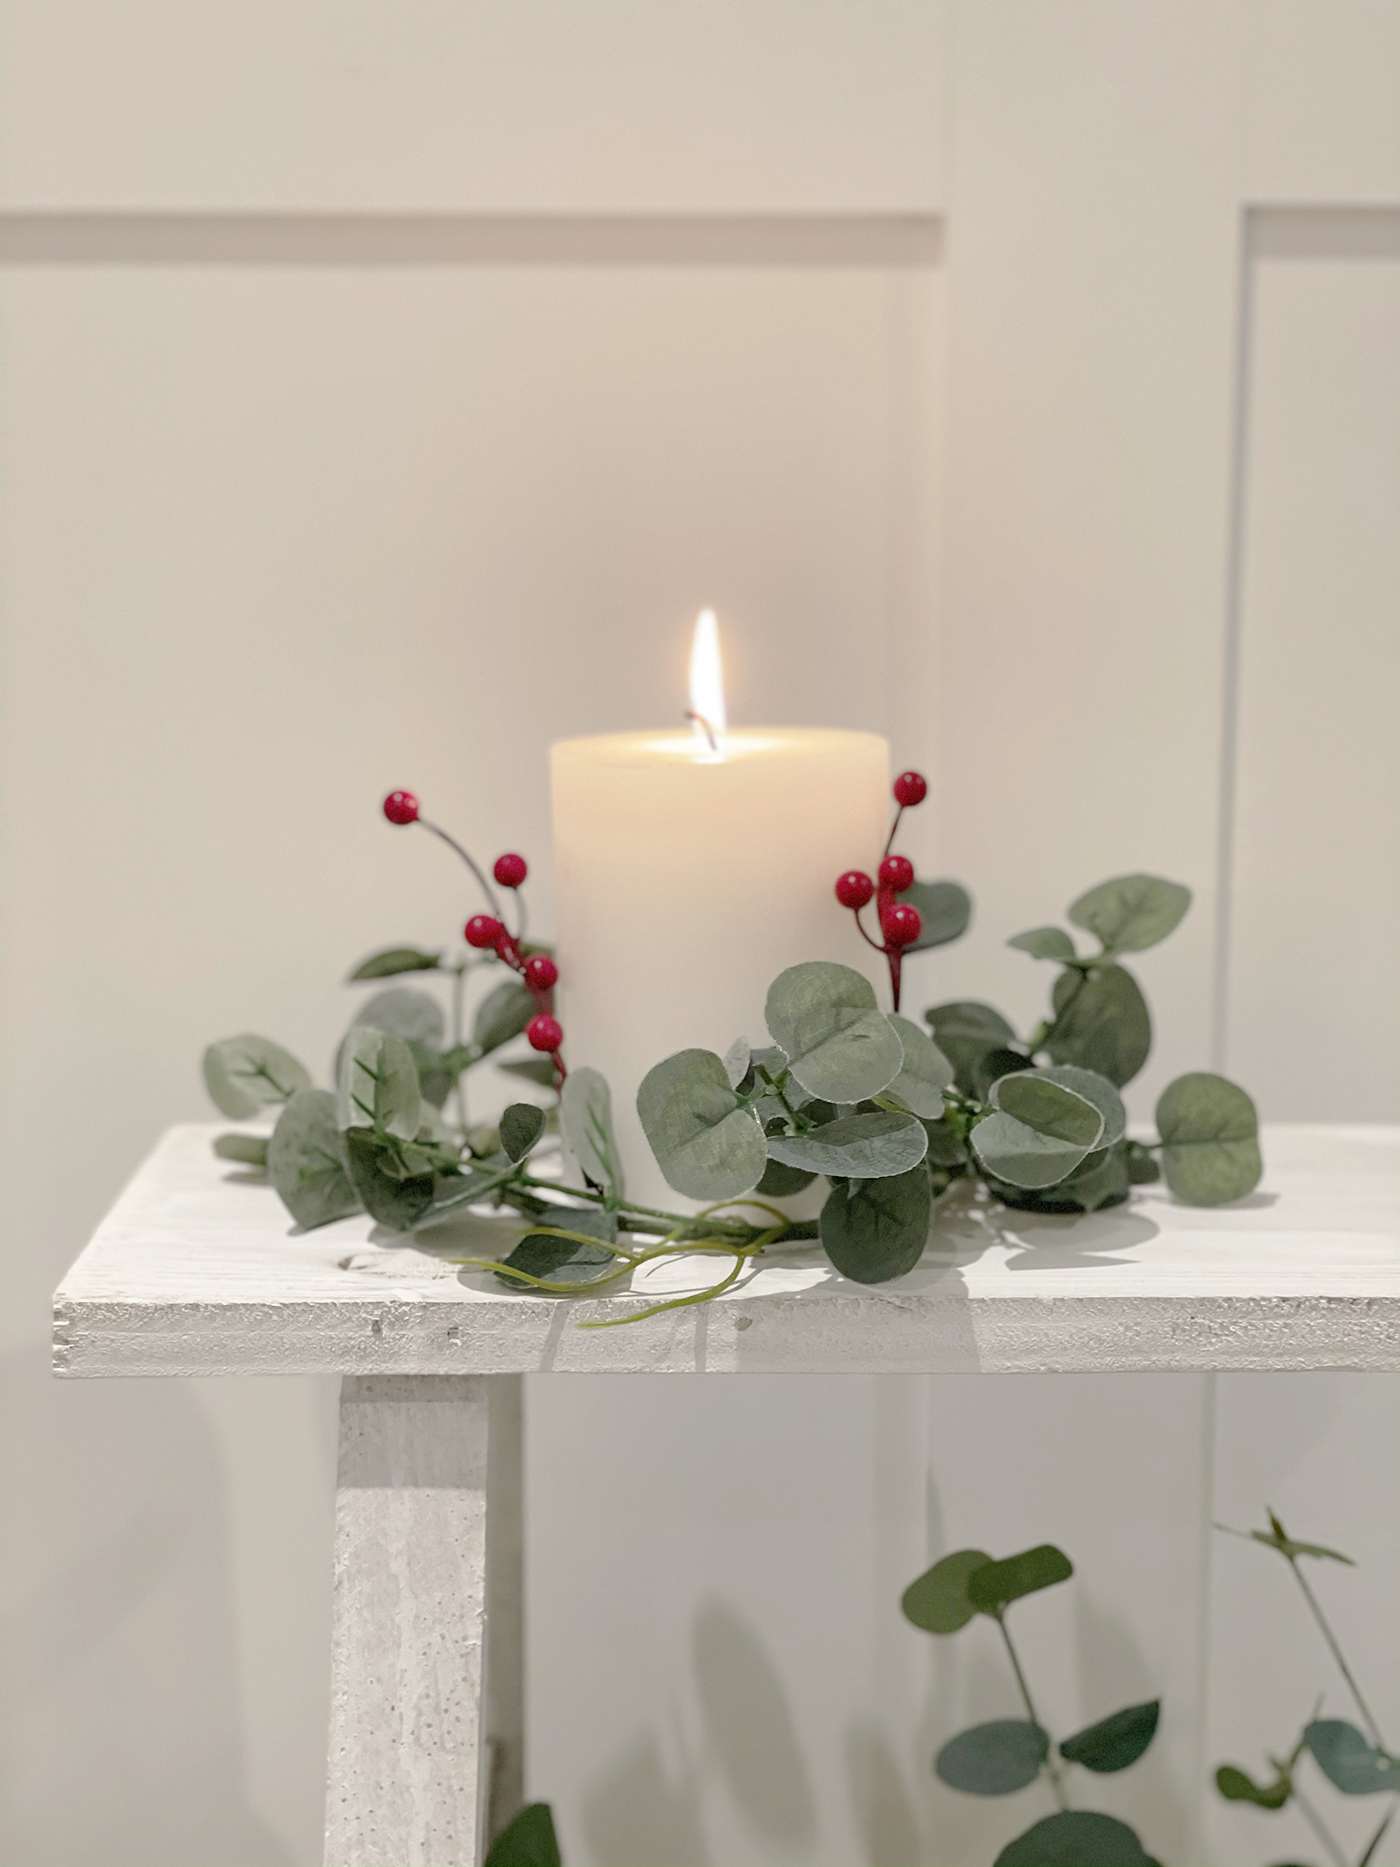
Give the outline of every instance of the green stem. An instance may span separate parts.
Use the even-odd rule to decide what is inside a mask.
[[[454,1050],[460,1051],[463,1045],[465,978],[468,962],[463,961],[453,968],[452,997],[452,1033]],[[465,1141],[468,1124],[465,1086],[465,1070],[460,1070],[456,1075],[454,1089],[458,1123],[462,1135]]]
[[[997,1613],[996,1618],[1030,1722],[1044,1731],[1043,1726],[1034,1706],[1026,1679],[1007,1627],[1003,1612]],[[1070,1806],[1063,1782],[1061,1769],[1048,1753],[1046,1760],[1042,1767],[1047,1775],[1057,1806],[1062,1812],[1068,1810]]]
[[[768,1236],[773,1228],[764,1229],[741,1220],[675,1214],[647,1206],[627,1202],[615,1208],[620,1228],[649,1234],[660,1232],[681,1236],[702,1237],[718,1231],[732,1237],[736,1246],[747,1246],[760,1236]],[[569,1197],[606,1207],[609,1195],[586,1188],[561,1188],[558,1182],[523,1173],[515,1184],[525,1187],[567,1192]],[[817,1221],[793,1221],[777,1235],[769,1238],[769,1242],[818,1237]]]
[[[1289,1555],[1289,1562],[1302,1593],[1349,1688],[1370,1734],[1372,1743],[1384,1752],[1387,1748],[1376,1721],[1367,1704],[1341,1650],[1340,1645],[1324,1614],[1320,1604],[1303,1574],[1296,1557]]]

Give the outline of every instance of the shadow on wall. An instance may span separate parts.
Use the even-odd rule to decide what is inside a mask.
[[[15,1711],[0,1739],[7,1769],[0,1790],[0,1858],[38,1867],[298,1867],[248,1804],[240,1717],[241,1701],[226,1486],[217,1444],[194,1399],[167,1381],[54,1382],[44,1348],[0,1362],[0,1417],[9,1425],[0,1484],[14,1523],[26,1526],[6,1585],[0,1633]],[[64,1755],[73,1794],[56,1800],[44,1759]]]
[[[869,1720],[859,1720],[851,1726],[846,1739],[846,1768],[855,1828],[862,1845],[862,1867],[917,1867],[924,1859],[918,1820],[893,1749],[885,1733]]]
[[[712,1857],[702,1829],[700,1810],[705,1779],[717,1775],[727,1788],[743,1824],[765,1846],[790,1852],[811,1848],[817,1837],[816,1805],[787,1695],[758,1634],[733,1608],[715,1598],[701,1604],[692,1628],[692,1664],[702,1731],[699,1755],[683,1754],[678,1779],[668,1768],[655,1736],[642,1735],[599,1781],[585,1805],[582,1821],[594,1860],[612,1867],[712,1867]]]

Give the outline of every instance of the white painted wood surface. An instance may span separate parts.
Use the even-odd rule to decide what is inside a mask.
[[[273,1190],[212,1157],[213,1124],[173,1129],[135,1178],[59,1290],[56,1301],[56,1367],[64,1374],[666,1372],[889,1372],[1352,1367],[1400,1367],[1400,1132],[1390,1128],[1278,1128],[1265,1137],[1270,1164],[1262,1189],[1234,1208],[1209,1211],[1177,1205],[1160,1187],[1142,1189],[1128,1206],[1074,1220],[957,1205],[918,1268],[896,1284],[869,1289],[840,1279],[814,1246],[791,1253],[718,1301],[620,1328],[586,1330],[578,1324],[627,1315],[639,1302],[697,1288],[697,1266],[677,1263],[623,1295],[556,1302],[515,1294],[377,1232],[362,1214],[297,1238]],[[438,1251],[481,1257],[502,1245],[489,1219],[437,1244]]]

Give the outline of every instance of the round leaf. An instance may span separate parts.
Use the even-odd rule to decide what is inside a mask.
[[[487,1853],[484,1867],[562,1867],[549,1804],[537,1803],[528,1806],[499,1834]]]
[[[376,1029],[413,1044],[420,1044],[429,1050],[440,1049],[445,1041],[446,1028],[443,1011],[436,998],[427,992],[404,987],[392,987],[375,994],[361,1007],[354,1020],[355,1027]]]
[[[991,1563],[991,1557],[978,1549],[954,1551],[936,1563],[905,1590],[901,1603],[902,1613],[916,1626],[939,1636],[957,1632],[979,1612],[969,1599],[967,1589],[968,1579],[974,1571]]]
[[[1063,971],[1056,979],[1051,993],[1056,1025],[1045,1046],[1055,1063],[1071,1064],[1097,1072],[1120,1087],[1132,1079],[1143,1066],[1151,1049],[1152,1027],[1147,1005],[1134,977],[1124,968],[1112,964],[1095,967],[1086,977],[1075,971]]]
[[[268,1145],[267,1167],[269,1178],[295,1221],[307,1230],[357,1211],[360,1202],[349,1177],[344,1139],[337,1126],[335,1097],[328,1091],[306,1088],[298,1090],[285,1105]]]
[[[1018,1189],[999,1183],[996,1189],[1002,1201],[1018,1209],[1054,1213],[1093,1212],[1110,1205],[1123,1203],[1129,1196],[1131,1186],[1124,1147],[1120,1144],[1112,1148],[1094,1150],[1068,1176],[1045,1189]]]
[[[1170,934],[1184,916],[1192,901],[1191,891],[1183,885],[1147,875],[1136,874],[1112,879],[1082,894],[1067,911],[1071,922],[1098,936],[1106,952],[1140,951],[1155,945]]]
[[[711,1202],[734,1198],[752,1189],[762,1176],[767,1162],[767,1144],[755,1115],[739,1109],[720,1057],[702,1049],[687,1049],[672,1056],[650,1070],[638,1090],[637,1107],[642,1126],[665,1178],[676,1191],[695,1199]]]
[[[1017,1034],[1002,1015],[991,1006],[977,1001],[952,1001],[929,1008],[924,1015],[933,1030],[934,1041],[953,1066],[959,1087],[969,1094],[975,1091],[973,1070],[978,1059],[989,1051],[1013,1045]]]
[[[999,1047],[979,1055],[972,1069],[973,1094],[980,1100],[988,1100],[993,1086],[1002,1076],[1025,1071],[1032,1066],[1031,1059],[1023,1050],[1006,1047]]]
[[[1157,1730],[1161,1701],[1155,1700],[1124,1709],[1066,1739],[1060,1746],[1060,1753],[1066,1760],[1078,1763],[1096,1773],[1113,1773],[1128,1767],[1144,1754]]]
[[[740,1036],[731,1044],[723,1059],[726,1075],[732,1087],[738,1090],[749,1073],[752,1060],[752,1049],[748,1039]]]
[[[920,1163],[926,1154],[929,1139],[923,1125],[913,1116],[883,1109],[834,1120],[805,1135],[773,1135],[767,1142],[769,1157],[786,1165],[808,1171],[855,1179],[873,1179],[905,1174]]]
[[[311,1075],[293,1055],[271,1040],[255,1034],[244,1034],[209,1045],[203,1056],[203,1075],[209,1094],[221,1112],[235,1119],[249,1119],[266,1108],[287,1102],[296,1091],[311,1087]]]
[[[853,1281],[865,1284],[883,1283],[906,1273],[916,1265],[927,1243],[932,1209],[932,1191],[927,1171],[922,1165],[896,1177],[837,1183],[827,1199],[818,1224],[821,1243],[836,1270]]]
[[[480,1000],[473,1023],[472,1045],[477,1054],[483,1056],[499,1048],[522,1032],[536,1010],[535,1002],[530,992],[516,980],[508,979],[496,985]]]
[[[996,1112],[978,1122],[969,1137],[976,1157],[990,1174],[1016,1187],[1037,1188],[1053,1185],[1067,1176],[1085,1159],[1089,1149],[1040,1134],[1006,1112]]]
[[[991,1089],[991,1103],[1042,1135],[1089,1151],[1101,1145],[1105,1124],[1103,1113],[1082,1095],[1040,1071],[1009,1073],[999,1078]]]
[[[410,1142],[417,1136],[421,1121],[422,1101],[416,1067],[406,1041],[375,1027],[352,1027],[342,1046],[337,1099],[337,1119],[341,1129],[376,1128]]]
[[[438,970],[442,956],[441,951],[430,952],[410,946],[403,946],[379,950],[362,961],[349,976],[350,983],[417,971]]]
[[[770,1157],[762,1177],[754,1190],[758,1196],[770,1198],[785,1198],[794,1196],[810,1185],[816,1177],[815,1172],[796,1169]]]
[[[972,903],[967,891],[958,884],[950,881],[925,882],[916,880],[908,889],[899,894],[898,901],[914,906],[922,918],[919,938],[904,950],[910,952],[925,950],[946,944],[962,936],[970,923]]]
[[[565,1144],[574,1155],[586,1176],[596,1185],[620,1196],[623,1191],[623,1174],[612,1123],[610,1090],[605,1078],[595,1069],[583,1066],[570,1072],[560,1092],[560,1126]]]
[[[889,1019],[900,1039],[903,1051],[903,1063],[900,1071],[885,1093],[916,1115],[933,1119],[941,1118],[944,1112],[943,1090],[954,1082],[953,1066],[923,1030],[906,1018],[894,1013]]]
[[[1094,1105],[1104,1117],[1104,1127],[1096,1145],[1099,1150],[1115,1146],[1126,1134],[1126,1110],[1122,1099],[1112,1081],[1095,1071],[1067,1064],[1040,1067],[1037,1074],[1074,1092]]]
[[[1256,1186],[1262,1174],[1256,1109],[1247,1092],[1225,1079],[1207,1072],[1194,1072],[1176,1079],[1161,1096],[1156,1109],[1157,1128],[1163,1145],[1162,1166],[1170,1190],[1184,1203],[1214,1207],[1245,1195]]]
[[[502,1263],[529,1275],[557,1282],[582,1285],[597,1279],[605,1266],[616,1268],[619,1259],[606,1246],[617,1241],[617,1216],[597,1208],[553,1207],[536,1222],[577,1233],[584,1233],[601,1241],[594,1246],[575,1238],[561,1238],[553,1231],[527,1232]],[[521,1294],[535,1295],[551,1294],[497,1271],[497,1281]]]
[[[399,1164],[373,1130],[352,1127],[345,1136],[351,1181],[365,1209],[376,1222],[395,1230],[410,1230],[433,1203],[435,1183],[432,1171],[408,1175],[394,1170]]]
[[[878,1011],[874,987],[854,969],[828,961],[800,963],[783,971],[768,990],[766,1022],[774,1041],[787,1053],[792,1074],[812,1095],[836,1102],[859,1102],[887,1088],[904,1065],[903,1045],[889,1020]]]
[[[1156,1867],[1145,1853],[1134,1830],[1117,1819],[1097,1812],[1069,1811],[1047,1816],[1014,1840],[997,1856],[993,1867]]]
[[[1400,1792],[1400,1761],[1374,1748],[1357,1728],[1344,1720],[1326,1719],[1309,1723],[1304,1734],[1306,1744],[1321,1769],[1338,1790],[1348,1795]]]
[[[995,1797],[1016,1792],[1035,1780],[1048,1754],[1049,1738],[1041,1726],[1022,1720],[997,1720],[970,1728],[954,1737],[939,1750],[934,1763],[936,1774],[950,1786],[970,1794]]]
[[[512,1161],[520,1161],[528,1154],[543,1132],[545,1124],[544,1110],[534,1104],[517,1104],[509,1105],[502,1115],[499,1125],[501,1146]]]
[[[1045,926],[1029,930],[1009,939],[1007,943],[1010,947],[1023,951],[1036,958],[1068,963],[1076,959],[1076,949],[1069,935],[1057,926]]]
[[[1074,1573],[1071,1561],[1055,1546],[1047,1544],[1034,1547],[1009,1558],[992,1562],[975,1570],[968,1578],[968,1596],[974,1607],[983,1612],[991,1613],[1026,1595],[1067,1580]]]

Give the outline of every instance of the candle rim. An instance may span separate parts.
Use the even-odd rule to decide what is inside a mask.
[[[660,757],[677,764],[709,769],[785,751],[814,758],[832,757],[861,748],[888,755],[889,741],[885,735],[867,729],[764,725],[727,728],[719,756],[698,749],[691,729],[638,730],[577,736],[552,743],[551,758],[610,765],[652,764]]]

